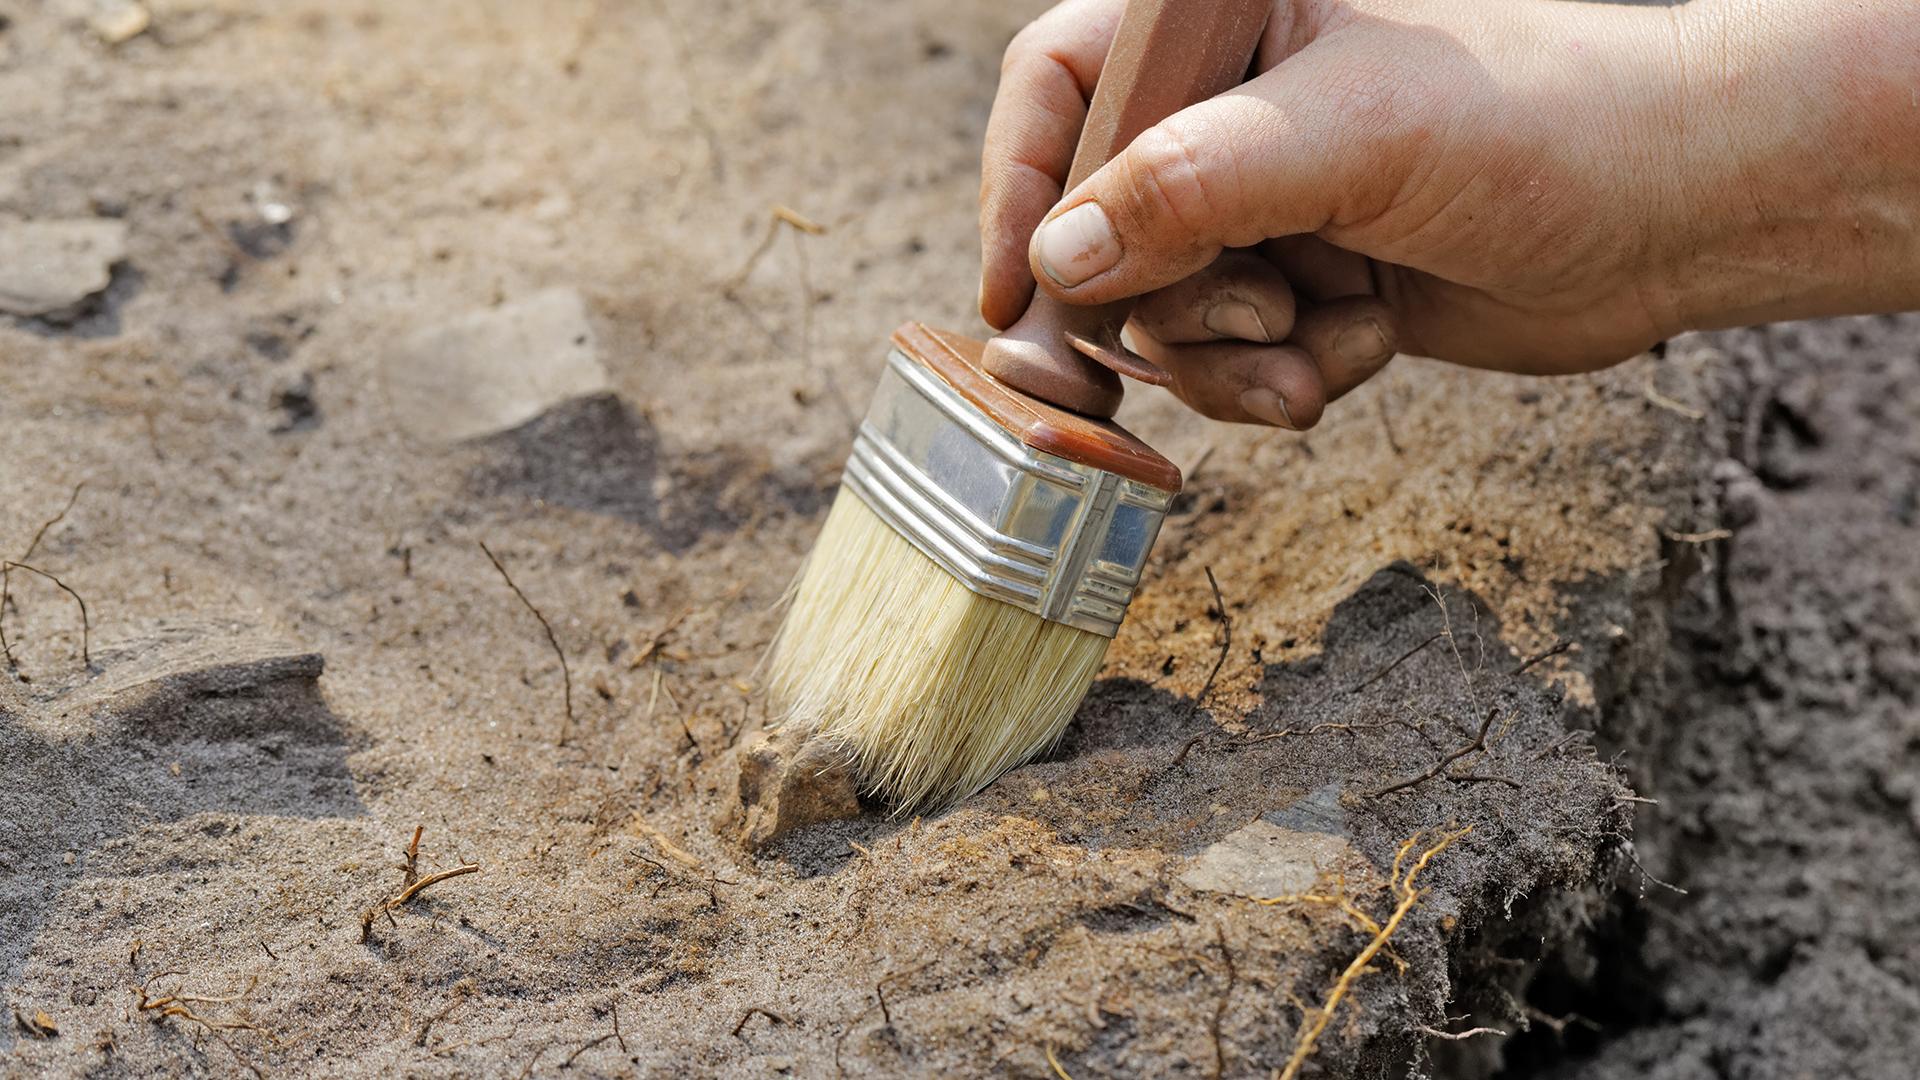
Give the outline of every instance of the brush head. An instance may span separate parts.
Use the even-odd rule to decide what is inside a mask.
[[[773,647],[769,687],[787,720],[848,749],[865,788],[902,809],[955,802],[1056,744],[1103,662],[1108,637],[1052,621],[971,590],[916,547],[845,487],[837,496]]]
[[[981,343],[910,324],[894,335],[894,347],[820,539],[789,596],[789,610],[769,654],[769,690],[784,720],[844,746],[857,762],[864,786],[902,809],[955,802],[1056,743],[1100,667],[1108,641],[1118,628],[1180,476],[1170,462],[1112,423],[1071,414],[1010,390],[980,369]]]

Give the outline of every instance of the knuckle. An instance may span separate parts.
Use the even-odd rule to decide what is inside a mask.
[[[1038,22],[1030,23],[1015,34],[1003,53],[1000,70],[1003,75],[1037,56],[1043,55],[1046,49],[1042,41],[1045,35],[1044,27]]]
[[[1168,119],[1140,135],[1129,149],[1124,180],[1128,196],[1142,218],[1160,220],[1199,242],[1235,246],[1251,243],[1263,237],[1239,235],[1247,223],[1247,215],[1241,214],[1240,170],[1231,138],[1221,138],[1216,122],[1189,114]]]
[[[1124,178],[1128,198],[1140,218],[1164,219],[1186,233],[1196,233],[1211,216],[1211,198],[1191,139],[1188,134],[1170,123],[1163,123],[1148,130],[1136,139],[1129,150]]]

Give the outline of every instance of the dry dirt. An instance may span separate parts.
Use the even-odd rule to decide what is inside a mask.
[[[106,45],[91,0],[0,0],[0,218],[123,220],[128,250],[103,295],[60,317],[0,317],[0,552],[52,574],[86,601],[17,570],[2,614],[14,665],[0,680],[0,1063],[5,1075],[311,1073],[334,1075],[1269,1075],[1390,907],[1395,851],[1471,826],[1420,874],[1421,898],[1319,1040],[1312,1075],[1570,1076],[1889,1075],[1915,1031],[1915,529],[1920,321],[1870,320],[1697,340],[1593,378],[1531,383],[1406,359],[1304,437],[1221,428],[1139,393],[1123,417],[1193,476],[1103,676],[1060,750],[935,819],[895,820],[878,807],[747,852],[736,841],[740,751],[766,720],[751,681],[780,596],[818,525],[890,328],[907,317],[973,330],[975,157],[1000,51],[1032,4],[615,3],[156,2],[145,33]],[[418,436],[446,418],[404,387],[416,330],[484,318],[557,288],[578,292],[609,386],[498,433],[449,443]],[[422,875],[477,864],[387,912],[417,828]],[[1356,904],[1255,903],[1288,880]],[[817,236],[782,226],[756,259],[775,204],[826,226]],[[481,546],[549,622],[568,669]],[[1471,740],[1491,716],[1486,747],[1409,786]],[[1436,1039],[1482,1023],[1513,1034]]]

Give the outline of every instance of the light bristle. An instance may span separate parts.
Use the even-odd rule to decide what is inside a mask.
[[[790,596],[788,611],[770,652],[768,688],[785,723],[799,724],[850,749],[867,788],[901,809],[947,805],[979,790],[1008,770],[1049,749],[1058,741],[1101,666],[1109,639],[1029,613],[968,589],[889,526],[854,493],[840,490],[808,562]]]

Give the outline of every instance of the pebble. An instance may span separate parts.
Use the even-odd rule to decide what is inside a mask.
[[[0,312],[27,317],[59,317],[70,313],[109,285],[112,266],[126,257],[127,227],[124,221],[109,219],[88,219],[33,221],[0,219]]]
[[[150,28],[152,21],[151,11],[144,4],[136,2],[124,2],[113,4],[100,11],[89,21],[97,36],[108,46],[117,46],[143,34]]]

